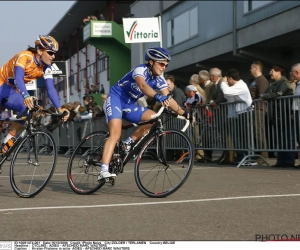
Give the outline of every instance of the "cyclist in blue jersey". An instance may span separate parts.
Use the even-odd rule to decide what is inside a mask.
[[[122,124],[122,119],[124,119],[135,123],[151,119],[151,115],[156,114],[153,110],[137,105],[136,102],[139,98],[145,95],[149,98],[153,98],[164,105],[168,106],[174,111],[183,116],[188,117],[189,115],[178,105],[174,99],[168,100],[167,96],[169,93],[167,83],[162,75],[168,64],[171,59],[171,57],[166,49],[159,47],[146,49],[145,60],[148,63],[139,65],[128,73],[112,87],[104,104],[104,109],[109,130],[109,136],[104,146],[101,163],[101,170],[98,176],[99,181],[106,178],[116,178],[115,174],[109,172],[109,165],[116,143],[121,138]],[[148,124],[139,127],[130,137],[126,139],[124,143],[125,147],[125,151],[129,151],[132,143],[139,140],[148,129],[153,125]],[[159,94],[153,89],[157,89],[161,92]]]

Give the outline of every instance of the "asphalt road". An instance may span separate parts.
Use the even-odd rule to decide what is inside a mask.
[[[175,193],[167,198],[157,199],[149,198],[141,193],[135,183],[133,172],[133,164],[128,164],[124,173],[118,176],[115,186],[105,185],[102,189],[91,195],[79,195],[74,193],[68,185],[66,174],[68,158],[60,154],[55,173],[46,188],[34,198],[26,199],[20,198],[12,191],[9,181],[9,167],[8,162],[3,166],[0,178],[0,241],[33,240],[41,241],[50,240],[78,240],[82,241],[91,240],[178,240],[185,240],[189,241],[200,240],[254,240],[261,235],[279,234],[291,236],[300,234],[300,170],[294,169],[274,169],[262,166],[237,168],[233,166],[195,163],[192,173],[186,183]]]

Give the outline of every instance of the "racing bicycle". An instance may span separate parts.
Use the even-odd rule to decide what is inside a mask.
[[[128,153],[125,153],[123,144],[120,139],[116,145],[109,166],[109,171],[118,175],[123,172],[126,164],[133,158],[135,159],[134,175],[136,183],[141,192],[150,197],[159,198],[168,196],[177,191],[184,183],[188,178],[193,166],[194,160],[194,148],[189,138],[184,132],[188,128],[190,121],[184,117],[173,113],[169,110],[165,115],[169,116],[171,115],[183,120],[185,124],[181,131],[174,129],[164,129],[161,117],[163,112],[166,108],[162,106],[157,114],[153,115],[150,120],[137,123],[131,123],[122,126],[122,130],[147,124],[154,124],[137,143],[133,145]],[[97,177],[101,167],[101,160],[103,151],[103,147],[109,135],[109,132],[97,131],[88,135],[79,142],[72,154],[68,163],[67,174],[68,183],[73,191],[78,194],[92,194],[98,190],[106,183],[114,185],[116,180],[112,178],[98,182]],[[184,161],[180,160],[182,152],[190,152],[188,157]]]
[[[25,124],[24,129],[17,137],[14,143],[5,154],[0,153],[0,174],[1,172],[1,168],[6,160],[11,160],[10,167],[10,181],[13,191],[19,196],[23,198],[30,198],[35,196],[43,190],[53,175],[55,169],[57,156],[57,150],[56,143],[52,135],[49,131],[42,129],[36,129],[33,123],[34,114],[39,111],[39,112],[56,116],[59,118],[63,118],[67,113],[53,113],[48,110],[46,110],[37,104],[37,100],[34,100],[34,108],[30,110],[26,109],[23,113],[11,118],[1,119],[3,121],[28,121]]]

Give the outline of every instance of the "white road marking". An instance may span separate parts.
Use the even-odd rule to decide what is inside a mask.
[[[200,202],[219,201],[247,199],[272,198],[287,197],[296,197],[300,196],[300,194],[285,194],[281,195],[272,195],[250,196],[231,197],[221,198],[215,198],[201,199],[191,200],[171,201],[155,202],[135,203],[113,204],[99,205],[95,205],[73,206],[66,206],[44,207],[38,207],[16,208],[12,208],[0,209],[0,212],[16,211],[35,210],[42,210],[63,209],[78,209],[83,208],[87,209],[94,208],[118,207],[133,206],[157,205],[173,204],[186,203]]]

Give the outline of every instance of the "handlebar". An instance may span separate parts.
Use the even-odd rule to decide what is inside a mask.
[[[69,113],[65,111],[63,112],[58,113],[49,111],[50,110],[42,109],[41,110],[41,106],[37,105],[35,105],[33,109],[30,110],[30,112],[34,112],[38,111],[50,114],[51,115],[61,118],[67,115]],[[28,109],[27,107],[24,111],[16,116],[16,119],[21,119],[19,118],[25,117],[28,111]]]
[[[183,116],[176,114],[171,114],[174,116],[178,119],[181,119],[186,121],[185,126],[180,130],[183,132],[185,132],[189,125],[190,125],[190,121]],[[162,106],[157,113],[151,116],[152,119],[154,119],[160,116],[164,110],[166,106]]]

